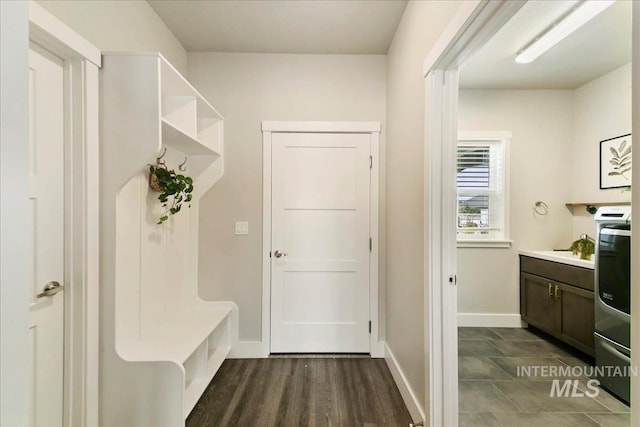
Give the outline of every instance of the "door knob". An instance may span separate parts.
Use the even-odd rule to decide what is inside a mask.
[[[47,296],[52,296],[63,290],[64,287],[58,282],[56,281],[51,281],[47,283],[46,283],[41,293],[37,294],[37,298],[39,298]]]
[[[287,255],[287,253],[279,252],[281,251],[277,250],[274,252],[274,256],[277,258],[286,257]]]

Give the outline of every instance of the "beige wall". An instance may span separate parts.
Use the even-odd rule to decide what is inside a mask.
[[[31,254],[29,185],[29,125],[29,81],[28,77],[29,57],[28,41],[29,37],[28,6],[27,2],[14,2],[0,1],[0,237],[0,426],[23,426],[29,424],[30,394],[32,387],[29,380],[32,365],[29,361],[31,354],[30,347],[32,340],[29,330],[30,315],[27,304],[28,286],[30,279],[29,259]]]
[[[387,65],[387,209],[386,222],[387,232],[386,255],[387,264],[386,279],[387,328],[386,340],[419,403],[424,404],[427,398],[425,389],[424,318],[424,270],[423,259],[424,187],[423,183],[424,171],[424,116],[425,94],[424,77],[422,73],[423,61],[442,32],[462,3],[458,1],[410,1],[388,52]]]
[[[200,201],[200,294],[202,298],[212,300],[232,300],[238,304],[240,312],[240,339],[244,341],[261,341],[262,179],[262,144],[261,121],[268,120],[380,121],[385,132],[385,55],[326,55],[215,53],[189,53],[189,79],[223,116],[225,121],[225,175]],[[234,236],[234,221],[249,221],[249,236]]]
[[[599,157],[600,141],[625,134],[631,133],[631,65],[630,63],[590,82],[575,90],[574,95],[575,114],[574,125],[573,173],[572,177],[573,191],[570,201],[581,202],[611,202],[630,201],[631,192],[622,193],[620,189],[599,190]],[[592,215],[588,214],[584,208],[574,208],[573,235],[578,236],[583,233],[595,236],[595,225]]]
[[[163,54],[181,73],[186,74],[187,54],[184,48],[147,2],[142,0],[98,1],[74,0],[68,1],[38,0],[39,4],[101,50],[122,51],[157,51]]]
[[[517,249],[548,250],[567,247],[583,233],[595,236],[593,216],[582,207],[574,207],[571,212],[563,205],[568,202],[607,202],[630,201],[630,192],[622,193],[619,189],[599,190],[599,141],[631,132],[631,63],[587,83],[574,91],[538,91],[462,90],[460,94],[459,130],[513,130],[511,149],[511,184],[510,199],[512,250],[458,248],[459,300],[458,313],[519,314],[518,258]],[[531,214],[531,206],[537,200],[544,200],[551,207],[547,218],[536,220]]]
[[[510,167],[510,236],[513,241],[512,248],[458,248],[458,313],[512,314],[517,323],[519,316],[519,272],[518,249],[538,250],[568,247],[573,240],[571,233],[571,215],[565,204],[571,197],[573,122],[573,90],[461,90],[459,100],[459,130],[503,130],[512,132],[509,161]],[[534,216],[532,211],[534,203],[539,200],[544,201],[549,207],[549,214],[543,217]]]

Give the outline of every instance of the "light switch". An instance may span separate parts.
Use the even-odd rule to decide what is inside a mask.
[[[235,222],[235,235],[248,235],[249,233],[248,226],[248,222]]]

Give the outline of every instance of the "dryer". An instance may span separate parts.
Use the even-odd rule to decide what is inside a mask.
[[[601,385],[626,402],[630,402],[630,378],[628,374],[630,367],[630,324],[631,228],[631,206],[626,206],[600,207],[595,216],[597,230],[595,260],[595,336],[596,376]]]

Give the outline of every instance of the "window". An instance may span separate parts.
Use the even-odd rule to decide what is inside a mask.
[[[508,143],[511,137],[511,132],[459,132],[457,153],[457,234],[458,246],[489,246],[506,247],[510,246],[509,236],[508,193]]]

